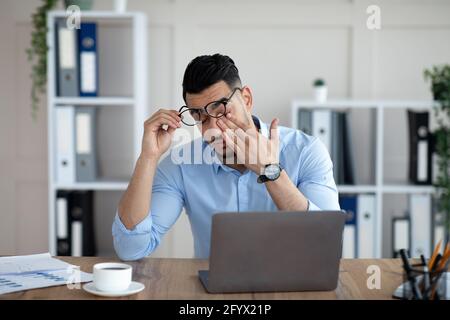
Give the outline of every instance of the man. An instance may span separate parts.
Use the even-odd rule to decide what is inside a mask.
[[[232,211],[268,211],[287,210],[292,211],[335,210],[339,209],[337,189],[333,178],[332,163],[328,152],[320,140],[293,129],[278,126],[278,120],[274,119],[269,126],[252,115],[253,101],[252,90],[247,86],[242,86],[238,71],[232,59],[227,56],[217,54],[197,57],[188,64],[183,81],[183,97],[186,105],[179,110],[160,109],[145,122],[141,153],[128,187],[119,204],[112,230],[115,250],[122,260],[135,260],[150,255],[159,244],[163,236],[176,221],[184,206],[189,217],[194,240],[195,257],[206,259],[209,255],[212,214],[217,212]],[[197,125],[202,134],[200,156],[211,154],[220,161],[196,161],[178,164],[170,154],[159,162],[163,153],[168,150],[175,131],[184,125]],[[193,145],[199,140],[192,142],[184,152],[191,151],[198,157],[199,153]],[[171,152],[177,154],[179,149]]]

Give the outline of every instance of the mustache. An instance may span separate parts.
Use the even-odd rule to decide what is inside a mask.
[[[208,140],[207,141],[208,144],[217,143],[224,143],[224,141],[222,137],[220,136],[213,136]]]

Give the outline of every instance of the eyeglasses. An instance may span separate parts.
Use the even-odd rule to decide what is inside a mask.
[[[224,116],[227,112],[227,105],[230,101],[234,94],[237,90],[242,91],[242,89],[238,87],[233,89],[229,98],[224,98],[220,100],[208,103],[205,107],[201,108],[189,108],[186,106],[182,106],[179,110],[180,116],[182,119],[181,121],[188,126],[193,126],[198,125],[205,122],[209,117],[216,118],[220,118]]]

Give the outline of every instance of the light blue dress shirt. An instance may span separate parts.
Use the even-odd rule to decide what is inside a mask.
[[[130,231],[125,227],[116,213],[112,228],[115,252],[123,260],[136,260],[150,255],[160,243],[163,236],[177,220],[184,206],[189,218],[193,236],[195,256],[199,258],[209,258],[212,215],[219,212],[274,211],[278,210],[264,184],[257,183],[257,175],[248,169],[242,173],[223,164],[216,158],[213,148],[198,138],[187,145],[176,148],[177,154],[182,156],[188,150],[193,157],[194,150],[202,150],[201,161],[207,154],[212,155],[213,163],[208,159],[202,163],[193,164],[187,163],[175,164],[170,154],[159,163],[153,184],[151,208],[146,218]],[[319,139],[294,129],[279,126],[280,148],[280,164],[295,185],[309,201],[309,210],[339,210],[338,194],[333,175],[333,165],[326,147]],[[260,133],[268,137],[268,125],[260,121]]]

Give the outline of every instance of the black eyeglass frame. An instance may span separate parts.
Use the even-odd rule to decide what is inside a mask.
[[[227,112],[227,105],[230,101],[237,90],[241,91],[242,93],[242,88],[238,87],[235,87],[232,91],[230,96],[228,97],[230,98],[223,98],[219,100],[210,102],[202,108],[198,109],[199,108],[190,108],[185,105],[181,107],[178,111],[180,115],[181,116],[184,112],[192,110],[200,111],[201,109],[205,113],[210,117],[217,119],[223,117]],[[216,103],[222,103],[224,106],[224,113],[219,116],[215,116],[208,113],[207,108],[211,105]],[[200,121],[194,124],[189,124],[183,121],[183,119],[181,120],[185,125],[189,126],[193,126],[198,125],[200,122],[203,123],[207,120]]]

